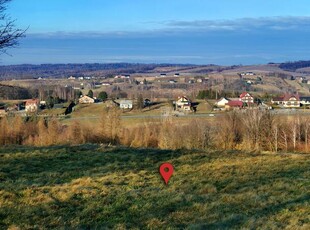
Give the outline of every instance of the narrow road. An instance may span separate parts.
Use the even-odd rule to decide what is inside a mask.
[[[121,115],[121,118],[124,119],[144,119],[142,118],[148,119],[146,118],[158,119],[166,117],[165,115]],[[175,117],[186,118],[193,118],[212,117],[216,117],[224,115],[222,114],[216,114],[209,113],[205,114],[199,114],[181,115]],[[100,116],[87,116],[83,117],[79,117],[67,118],[70,119],[75,120],[92,119],[100,119]]]

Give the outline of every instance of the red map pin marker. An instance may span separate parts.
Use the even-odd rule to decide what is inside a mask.
[[[160,167],[159,169],[160,173],[164,180],[167,185],[169,181],[169,180],[171,177],[173,173],[174,169],[172,164],[168,163],[163,163]]]

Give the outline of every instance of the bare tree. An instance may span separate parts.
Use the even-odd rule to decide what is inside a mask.
[[[244,134],[246,141],[248,144],[249,149],[258,150],[260,150],[261,146],[262,138],[261,134],[262,132],[263,122],[265,113],[264,111],[254,110],[248,110],[243,114],[242,118],[242,122],[244,126]]]
[[[291,137],[294,151],[295,153],[296,148],[296,144],[298,133],[298,125],[297,120],[296,122],[295,120],[291,122],[291,124],[290,131],[292,136]]]
[[[15,24],[15,20],[11,19],[5,12],[7,9],[7,4],[12,0],[0,0],[0,52],[5,53],[7,53],[7,48],[10,48],[15,47],[19,44],[18,39],[25,36],[25,30],[20,29],[16,28]]]
[[[309,134],[308,136],[310,126],[309,125],[308,119],[306,119],[304,124],[305,124],[304,128],[304,132],[305,138],[304,136],[305,140],[305,149],[307,153],[308,151],[308,140],[309,136],[308,138]]]
[[[289,140],[288,134],[289,126],[287,124],[283,123],[281,125],[281,135],[280,133],[281,139],[281,143],[284,147],[286,153],[288,150],[288,138]]]
[[[277,154],[278,150],[278,137],[279,133],[278,135],[279,130],[277,129],[279,129],[277,124],[275,124],[273,129],[274,141],[274,149]]]

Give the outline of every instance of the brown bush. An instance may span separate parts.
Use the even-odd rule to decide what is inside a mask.
[[[212,123],[202,119],[194,119],[186,120],[178,118],[168,117],[160,122],[152,120],[146,120],[140,124],[132,127],[121,127],[120,112],[117,108],[112,108],[103,112],[99,126],[95,127],[75,121],[70,125],[63,125],[55,118],[48,119],[44,118],[39,119],[35,117],[25,120],[20,117],[6,117],[0,119],[0,145],[25,145],[44,146],[64,144],[102,143],[119,144],[132,147],[147,147],[167,149],[204,149],[208,148],[229,149],[253,150],[258,151],[265,150],[277,152],[278,151],[309,151],[310,126],[308,117],[294,117],[294,119],[290,119],[283,117],[276,117],[267,111],[252,110],[246,111],[233,111],[219,118],[218,122]]]

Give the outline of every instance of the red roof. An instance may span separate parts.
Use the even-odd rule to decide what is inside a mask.
[[[290,98],[296,98],[297,101],[300,101],[300,98],[298,94],[285,94],[279,97],[273,98],[273,101],[289,101]]]
[[[293,97],[296,98],[297,101],[300,101],[299,95],[290,94],[286,94],[283,96],[283,100],[285,101],[289,101],[289,99]]]
[[[37,99],[31,99],[26,101],[26,105],[37,104],[39,104],[39,100]]]
[[[229,105],[231,107],[242,107],[243,106],[243,102],[241,101],[230,101],[226,104]]]
[[[246,96],[246,94],[249,94],[251,96],[248,92],[243,92],[240,96],[240,98],[242,98]]]
[[[189,98],[185,96],[180,96],[182,97],[178,97],[178,102],[179,100],[184,101],[188,101],[190,103],[191,102]]]

